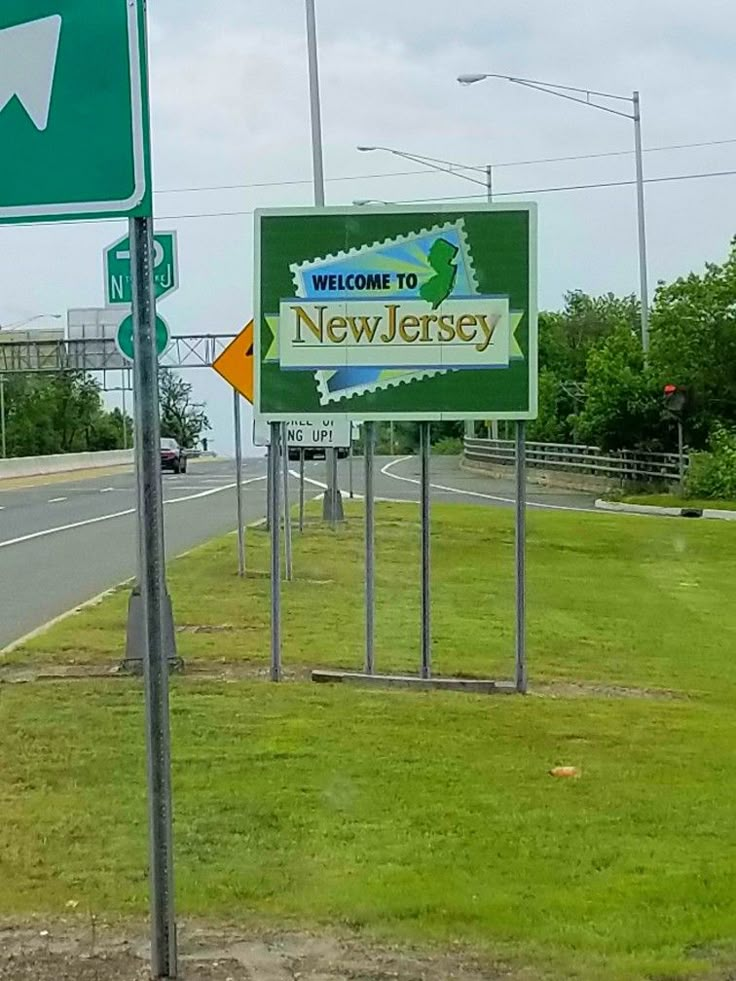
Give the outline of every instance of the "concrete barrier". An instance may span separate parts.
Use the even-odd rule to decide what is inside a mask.
[[[4,479],[51,475],[55,474],[87,470],[100,469],[133,464],[133,449],[127,450],[81,453],[0,460],[0,482]]]

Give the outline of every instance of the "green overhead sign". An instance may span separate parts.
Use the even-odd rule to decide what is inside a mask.
[[[144,21],[141,0],[4,0],[0,6],[0,173],[0,222],[33,221],[150,213],[150,149],[146,81]]]
[[[431,420],[454,419],[535,419],[537,410],[536,206],[515,204],[424,208],[348,208],[263,210],[256,213],[256,411],[270,419],[283,422],[297,415],[345,415],[368,420],[393,419]]]

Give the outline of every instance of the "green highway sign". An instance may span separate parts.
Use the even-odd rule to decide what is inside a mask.
[[[269,209],[256,212],[255,410],[273,421],[343,415],[368,420],[531,419],[537,415],[536,205],[529,204],[463,206],[297,209]]]
[[[0,223],[38,221],[70,218],[150,214],[151,204],[147,75],[143,1],[137,0],[2,0],[0,7],[0,179]]]
[[[133,318],[131,314],[123,319],[118,329],[116,337],[116,345],[121,354],[130,361],[134,361]],[[157,315],[156,320],[156,346],[159,357],[164,353],[170,342],[170,331],[168,325],[164,319]]]
[[[110,245],[104,252],[106,301],[107,305],[132,305],[132,297],[130,238],[126,235]],[[154,233],[154,278],[156,298],[161,299],[179,289],[177,232]]]

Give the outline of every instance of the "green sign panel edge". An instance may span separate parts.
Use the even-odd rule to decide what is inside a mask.
[[[43,203],[6,207],[0,206],[0,224],[5,224],[52,221],[113,216],[129,216],[150,211],[151,183],[148,89],[145,13],[143,0],[126,0],[130,78],[129,93],[131,104],[134,189],[129,197],[121,200]],[[28,23],[36,19],[31,13]]]
[[[538,414],[538,355],[537,206],[535,201],[503,204],[484,204],[381,206],[340,206],[320,208],[268,208],[255,210],[254,268],[255,349],[254,354],[255,393],[254,410],[265,415],[272,421],[287,422],[297,414],[309,421],[331,416],[355,415],[367,421],[415,421],[486,420],[490,417],[501,420],[519,421],[536,419]],[[528,404],[524,410],[499,411],[490,406],[476,411],[458,411],[439,408],[435,411],[397,411],[375,412],[360,406],[351,411],[345,409],[335,411],[326,406],[314,411],[292,406],[285,412],[262,406],[261,392],[262,344],[262,327],[267,311],[261,310],[262,238],[262,220],[274,217],[362,217],[368,215],[379,215],[388,219],[398,216],[489,213],[524,212],[528,217],[528,347],[526,355],[528,366]]]

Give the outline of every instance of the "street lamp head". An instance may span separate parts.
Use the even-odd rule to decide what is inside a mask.
[[[378,150],[379,148],[375,146],[358,146],[357,149],[360,152],[370,152]]]
[[[487,74],[465,74],[458,76],[457,81],[465,87],[484,80],[489,76]]]

